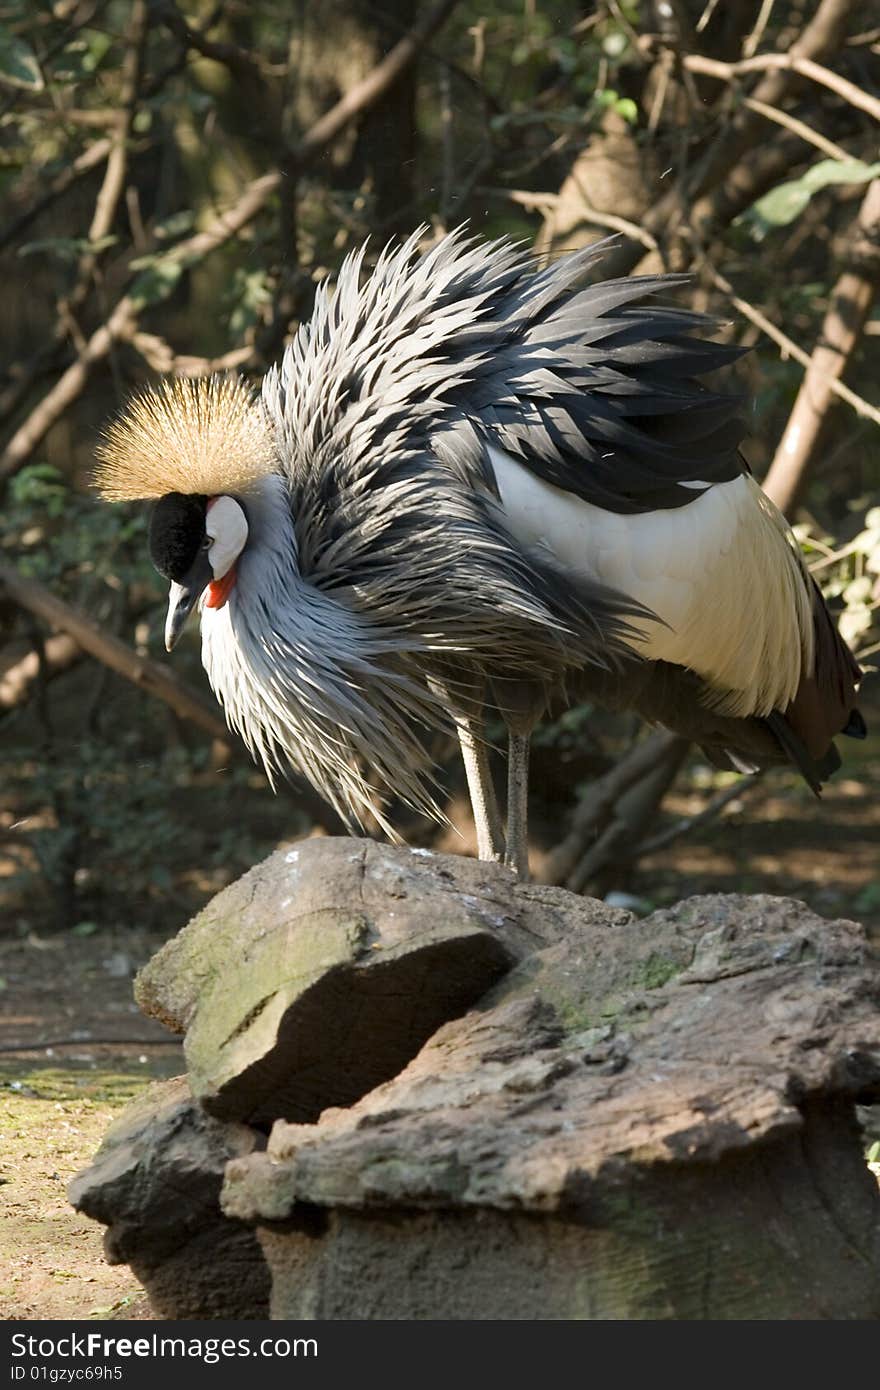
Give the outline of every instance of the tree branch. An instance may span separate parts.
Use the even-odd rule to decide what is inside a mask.
[[[173,0],[150,0],[151,16],[164,24],[185,49],[191,49],[225,67],[234,75],[264,83],[269,76],[277,75],[272,66],[259,56],[234,44],[209,40],[205,33],[192,28]]]
[[[706,241],[720,214],[727,215],[730,200],[725,191],[735,177],[739,183],[738,196],[755,184],[750,167],[744,167],[746,155],[753,161],[767,133],[763,114],[742,108],[724,129],[691,173],[658,201],[641,220],[642,229],[663,246],[671,236],[676,242],[677,258],[675,268],[682,268],[693,257],[692,239]],[[836,51],[842,41],[852,0],[822,0],[813,17],[800,34],[788,55],[777,55],[784,61],[768,71],[750,96],[767,106],[779,107],[797,73],[791,60],[812,62]],[[627,276],[645,255],[641,240],[625,236],[602,262],[602,276]],[[681,53],[681,62],[686,65],[692,55]],[[665,259],[672,264],[668,251]]]
[[[41,661],[39,652],[31,650],[0,672],[0,710],[9,711],[25,701],[35,683],[41,677]],[[83,654],[82,648],[69,634],[59,633],[50,637],[43,643],[42,668],[46,675],[57,674],[73,665]]]
[[[661,831],[637,845],[632,856],[635,861],[655,853],[697,828],[715,819],[729,802],[743,798],[758,786],[763,775],[763,771],[758,771],[746,779],[738,778],[736,782],[720,791],[696,814],[678,819]]]
[[[786,356],[790,356],[805,368],[810,369],[813,360],[810,355],[751,303],[738,296],[730,282],[716,270],[706,263],[708,273],[712,281],[721,292],[727,295],[733,307],[775,342]],[[835,377],[826,373],[825,380],[830,391],[852,406],[860,416],[880,424],[880,410],[846,386]]]
[[[845,149],[831,141],[804,122],[785,111],[752,97],[746,97],[743,102],[745,106],[768,119],[790,130],[805,141],[812,144],[831,158],[840,161],[850,160],[851,156]]]
[[[129,157],[129,142],[139,94],[147,20],[145,0],[134,0],[130,18],[130,34],[123,61],[120,101],[103,180],[99,189],[88,234],[89,247],[80,258],[75,285],[71,293],[62,299],[60,305],[62,320],[69,320],[86,298],[98,263],[100,252],[92,248],[110,233],[125,183]]]
[[[787,54],[779,53],[765,54],[731,63],[727,63],[697,54],[684,54],[681,62],[689,70],[729,82],[737,77],[754,72],[795,73],[826,87],[851,105],[865,112],[880,123],[880,100],[824,66],[793,51]]]
[[[690,742],[663,730],[645,741],[654,745],[655,759],[639,778],[633,779],[615,800],[605,828],[594,842],[586,845],[581,856],[565,880],[565,885],[570,891],[582,893],[597,879],[614,867],[630,863],[634,857],[633,846],[639,843],[665,795],[674,781],[689,752]]]
[[[44,585],[21,575],[13,565],[0,559],[0,586],[14,602],[58,630],[68,633],[86,652],[142,689],[164,701],[178,716],[195,724],[215,738],[230,742],[233,737],[223,721],[212,707],[173,673],[148,658],[137,655],[125,643],[106,633],[82,613],[54,595]]]
[[[869,186],[854,225],[847,267],[838,279],[831,296],[817,344],[807,364],[807,371],[763,487],[784,512],[793,511],[802,494],[823,424],[834,394],[852,397],[848,389],[845,395],[840,381],[860,337],[880,285],[880,180],[874,180]],[[880,425],[880,410],[861,410]]]
[[[105,138],[96,141],[84,151],[70,164],[59,172],[31,205],[24,209],[0,231],[0,249],[14,242],[29,225],[82,177],[107,159],[112,145],[111,139]]]
[[[680,746],[686,751],[688,742],[665,730],[659,730],[635,745],[607,772],[591,784],[586,795],[576,807],[568,834],[546,857],[538,875],[539,882],[555,884],[568,883],[584,856],[612,820],[618,801],[629,789],[652,773],[656,766]]]
[[[93,366],[107,355],[115,341],[130,332],[135,315],[135,306],[129,295],[122,298],[108,319],[91,337],[77,358],[46,394],[12,436],[0,458],[0,478],[8,476],[24,464],[50,428],[82,391]]]
[[[386,55],[367,76],[353,87],[323,116],[306,133],[296,150],[299,167],[303,168],[340,133],[359,114],[376,103],[402,75],[417,57],[419,52],[442,26],[458,5],[459,0],[439,0]]]
[[[298,173],[310,165],[326,147],[354,119],[378,101],[411,64],[423,46],[451,14],[459,0],[440,0],[359,84],[355,86],[312,126],[286,162],[286,170]],[[130,292],[120,299],[106,322],[92,335],[76,360],[38,404],[9,441],[0,459],[0,478],[10,475],[25,463],[50,428],[82,390],[93,366],[108,354],[118,338],[132,335],[142,306]],[[281,182],[281,172],[277,169],[251,182],[235,205],[204,230],[180,242],[161,258],[162,265],[192,266],[237,234],[259,214]]]

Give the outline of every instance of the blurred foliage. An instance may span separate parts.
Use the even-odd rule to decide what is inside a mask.
[[[861,529],[850,541],[842,545],[832,537],[818,535],[814,526],[808,523],[796,525],[794,531],[800,541],[813,574],[829,601],[840,600],[842,608],[838,622],[841,633],[864,665],[880,651],[880,506],[872,507],[861,517],[861,508],[857,503],[852,510],[862,521]]]
[[[0,514],[0,549],[15,556],[19,571],[64,593],[75,594],[81,606],[95,612],[98,590],[129,591],[145,586],[158,600],[164,586],[150,564],[147,549],[147,514],[142,507],[96,508],[94,497],[77,488],[53,465],[40,463],[27,466],[9,480],[7,507]]]
[[[315,285],[367,236],[374,255],[389,236],[426,222],[431,237],[467,218],[481,236],[514,235],[551,255],[634,219],[681,181],[737,117],[743,89],[684,75],[656,43],[671,13],[679,17],[681,45],[729,63],[754,33],[761,51],[788,51],[814,9],[796,2],[734,7],[687,0],[663,12],[647,0],[462,0],[422,55],[416,71],[299,176],[288,176],[286,161],[313,120],[363,77],[427,6],[426,0],[334,0],[292,5],[286,0],[0,0],[0,257],[4,274],[4,318],[0,336],[0,430],[7,443],[32,417],[124,294],[137,321],[93,366],[8,484],[0,519],[0,554],[145,652],[160,647],[163,590],[146,557],[144,509],[97,506],[87,487],[100,428],[131,388],[165,370],[198,370],[227,353],[256,381],[309,310]],[[172,929],[210,891],[308,822],[293,798],[274,801],[244,762],[219,775],[201,737],[114,677],[86,664],[32,683],[31,698],[2,715],[6,797],[0,812],[0,887],[16,922],[123,921],[133,910]],[[790,102],[791,114],[838,144],[846,159],[821,158],[807,141],[788,146],[784,171],[695,251],[693,277],[683,299],[722,317],[725,333],[754,349],[738,369],[752,405],[748,458],[760,477],[770,461],[802,379],[802,370],[729,310],[707,271],[713,261],[748,300],[808,350],[818,337],[845,236],[867,181],[879,173],[876,124],[832,94],[801,83]],[[877,429],[839,404],[833,408],[797,532],[816,577],[840,611],[845,634],[869,660],[880,648],[880,452]],[[536,741],[547,822],[559,826],[578,791],[633,741],[635,722],[577,706],[541,731]],[[877,92],[876,46],[854,4],[849,34],[834,63],[855,84]],[[235,235],[218,235],[209,250],[194,242],[263,175],[282,168],[280,184]],[[6,666],[22,660],[35,645],[35,624],[7,606],[0,609]],[[846,377],[856,391],[877,400],[870,350],[880,329],[877,313]],[[201,684],[195,636],[183,645],[178,669]],[[108,178],[107,152],[115,143],[125,154],[118,187]],[[606,218],[593,226],[571,206],[572,190]],[[765,146],[792,135],[767,123]]]
[[[816,163],[797,179],[780,184],[753,204],[744,217],[757,240],[762,240],[770,230],[791,224],[805,211],[811,199],[817,192],[835,185],[864,185],[880,175],[880,163],[868,164],[861,160],[846,160],[826,159]]]

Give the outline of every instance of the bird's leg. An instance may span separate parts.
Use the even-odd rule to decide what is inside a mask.
[[[493,679],[492,685],[497,703],[508,729],[508,783],[507,828],[505,864],[515,870],[524,883],[529,880],[528,831],[528,793],[530,736],[546,705],[546,688],[538,682],[521,680]]]
[[[505,863],[516,871],[522,881],[527,882],[529,878],[528,839],[528,781],[530,734],[509,728],[507,832],[507,845]]]
[[[481,683],[473,689],[466,700],[454,698],[448,684],[434,676],[430,682],[432,688],[452,714],[457,730],[475,824],[479,860],[503,862],[505,845],[500,813],[490,767],[481,708],[485,695],[485,689]]]
[[[495,789],[490,770],[488,752],[481,721],[469,716],[456,716],[456,724],[476,829],[479,860],[501,862],[504,857],[504,839]]]

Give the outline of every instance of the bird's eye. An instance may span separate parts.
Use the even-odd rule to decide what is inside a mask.
[[[201,547],[202,551],[209,551],[213,544],[213,540],[210,536],[206,536],[203,541]]]

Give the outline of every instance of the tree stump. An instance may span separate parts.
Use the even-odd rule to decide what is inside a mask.
[[[880,1097],[880,968],[860,925],[825,921],[792,900],[734,895],[694,898],[643,919],[557,889],[523,885],[500,867],[348,840],[320,840],[273,857],[215,900],[143,973],[137,991],[149,1011],[184,1029],[193,1093],[227,1125],[272,1129],[265,1152],[256,1140],[226,1160],[221,1207],[234,1230],[255,1229],[266,1260],[274,1318],[863,1319],[880,1315],[880,1194],[864,1160],[855,1107]],[[111,1222],[119,1190],[94,1213]]]

